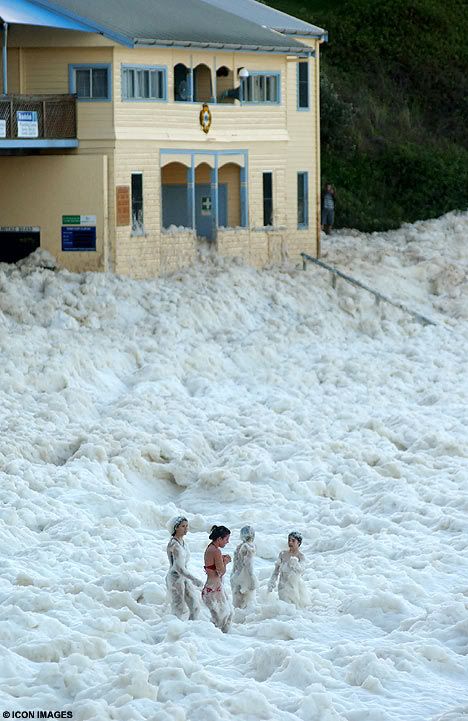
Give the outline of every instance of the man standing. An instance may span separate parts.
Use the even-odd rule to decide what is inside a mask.
[[[322,230],[324,230],[327,235],[330,234],[334,223],[334,218],[336,198],[336,192],[332,184],[326,182],[322,195]]]

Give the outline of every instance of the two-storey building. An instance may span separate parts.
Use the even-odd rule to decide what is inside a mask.
[[[210,241],[220,255],[237,256],[259,266],[304,252],[318,254],[320,223],[319,52],[325,31],[252,0],[57,0],[2,0],[0,7],[2,46],[0,112],[0,260],[15,260],[38,246],[51,252],[69,270],[107,270],[142,277],[168,272],[193,263],[201,238]]]

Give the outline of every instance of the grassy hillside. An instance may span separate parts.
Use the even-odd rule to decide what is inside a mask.
[[[268,0],[270,5],[327,29],[329,33],[329,43],[322,46],[322,177],[336,184],[339,199],[336,225],[356,227],[367,231],[398,227],[402,222],[437,216],[452,209],[465,209],[468,204],[468,41],[468,11],[463,0]]]

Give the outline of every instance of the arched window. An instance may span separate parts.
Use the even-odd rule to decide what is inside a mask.
[[[191,100],[191,75],[190,70],[184,64],[180,63],[174,66],[174,100],[178,102],[187,102]]]
[[[239,95],[234,86],[233,71],[226,66],[221,66],[216,70],[217,84],[217,103],[234,104],[235,100],[239,99]]]
[[[210,68],[204,64],[198,64],[193,70],[194,94],[194,100],[200,102],[211,102],[213,97],[211,74]]]

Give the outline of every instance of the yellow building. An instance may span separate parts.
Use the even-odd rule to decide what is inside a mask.
[[[323,30],[251,0],[133,0],[129,2],[109,0],[2,0],[0,7],[2,38],[0,114],[0,260],[15,261],[40,245],[71,271],[102,270],[142,277],[166,273],[192,264],[203,238],[222,256],[239,256],[257,266],[287,258],[296,259],[301,251],[318,255],[320,222],[319,46],[327,37]]]

